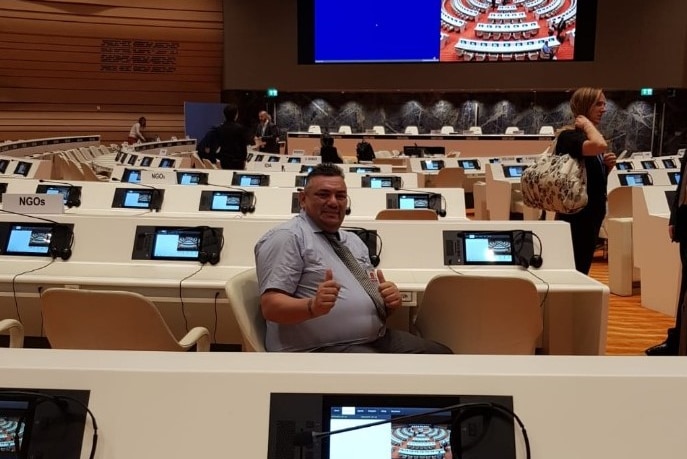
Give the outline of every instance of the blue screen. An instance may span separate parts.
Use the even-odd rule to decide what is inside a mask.
[[[152,190],[127,190],[124,201],[123,207],[128,208],[149,208],[152,194]]]
[[[6,249],[6,254],[47,254],[52,235],[50,227],[15,225],[11,227]]]
[[[212,199],[211,210],[224,211],[239,211],[240,209],[241,193],[221,192],[213,192]]]
[[[439,61],[440,55],[441,0],[426,0],[422,2],[406,2],[394,0],[350,0],[343,2],[335,0],[316,0],[314,4],[314,61],[318,63],[355,62],[408,62]]]
[[[153,258],[182,258],[197,259],[199,254],[201,237],[199,231],[164,230],[160,230],[156,235],[152,254]]]

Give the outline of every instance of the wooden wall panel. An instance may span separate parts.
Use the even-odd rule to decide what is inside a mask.
[[[223,0],[113,0],[47,1],[3,0],[0,6],[0,141],[80,134],[100,134],[104,143],[120,143],[126,139],[130,126],[142,115],[148,119],[148,132],[166,138],[184,135],[183,102],[220,102],[223,63]]]

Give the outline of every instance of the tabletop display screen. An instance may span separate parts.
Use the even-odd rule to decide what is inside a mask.
[[[270,179],[270,175],[254,174],[239,174],[235,173],[232,178],[232,186],[269,186]]]
[[[672,159],[663,159],[662,161],[664,168],[669,169],[677,168],[677,166],[674,160]]]
[[[526,165],[503,165],[504,176],[507,178],[517,178],[521,177],[523,172],[527,167]]]
[[[175,161],[174,159],[168,158],[164,158],[162,159],[161,159],[159,167],[164,168],[169,168],[174,167]]]
[[[616,169],[621,170],[632,170],[633,168],[633,166],[631,162],[626,162],[617,162],[616,165]]]
[[[141,163],[140,165],[143,167],[147,167],[151,165],[152,163],[153,158],[147,156],[142,158]]]
[[[421,161],[421,167],[423,171],[437,171],[444,168],[444,161],[442,160],[425,160]]]
[[[1,159],[0,162],[0,173],[4,174],[6,171],[9,164],[9,160],[5,159]]]
[[[136,169],[125,169],[122,175],[122,180],[120,181],[127,183],[140,183],[141,181],[141,171]]]
[[[680,172],[668,172],[668,176],[671,184],[676,185],[679,183],[680,179]]]
[[[480,170],[481,168],[479,161],[475,159],[469,160],[460,160],[459,158],[458,162],[458,166],[464,169],[469,170]]]
[[[202,235],[202,229],[193,228],[191,229],[170,229],[158,228],[155,233],[153,243],[153,247],[151,259],[160,260],[198,260],[201,245]]]
[[[10,255],[48,256],[54,224],[14,224],[9,227],[4,253]]]
[[[208,185],[208,174],[199,172],[177,172],[177,183],[183,185]]]
[[[16,166],[14,172],[15,175],[21,175],[25,177],[28,176],[30,170],[33,164],[29,162],[19,161]]]
[[[135,155],[131,154],[127,162],[127,164],[132,165],[134,165],[138,157],[139,156]]]
[[[621,185],[626,186],[643,186],[652,184],[651,180],[648,174],[644,173],[628,173],[626,174],[622,174],[618,176],[620,181]]]
[[[362,174],[371,173],[378,173],[382,171],[379,167],[371,166],[352,166],[349,170],[354,173]]]
[[[210,191],[206,190],[201,193],[201,204],[199,210],[221,211],[230,212],[241,212],[241,204],[244,193],[241,191]]]

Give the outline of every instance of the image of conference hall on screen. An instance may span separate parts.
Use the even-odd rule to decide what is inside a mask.
[[[441,0],[441,44],[440,61],[492,61],[574,60],[575,30],[577,14],[577,0]]]

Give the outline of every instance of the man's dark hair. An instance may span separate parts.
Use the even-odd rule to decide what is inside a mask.
[[[327,134],[323,134],[321,137],[321,145],[324,146],[333,146],[334,144],[334,139],[331,135]]]
[[[226,120],[227,121],[231,122],[235,121],[238,111],[238,106],[234,104],[227,104],[223,110],[224,116]]]
[[[315,166],[308,174],[306,178],[306,183],[310,183],[310,179],[317,176],[338,177],[345,178],[343,170],[339,167],[333,164],[329,163],[323,163]]]

